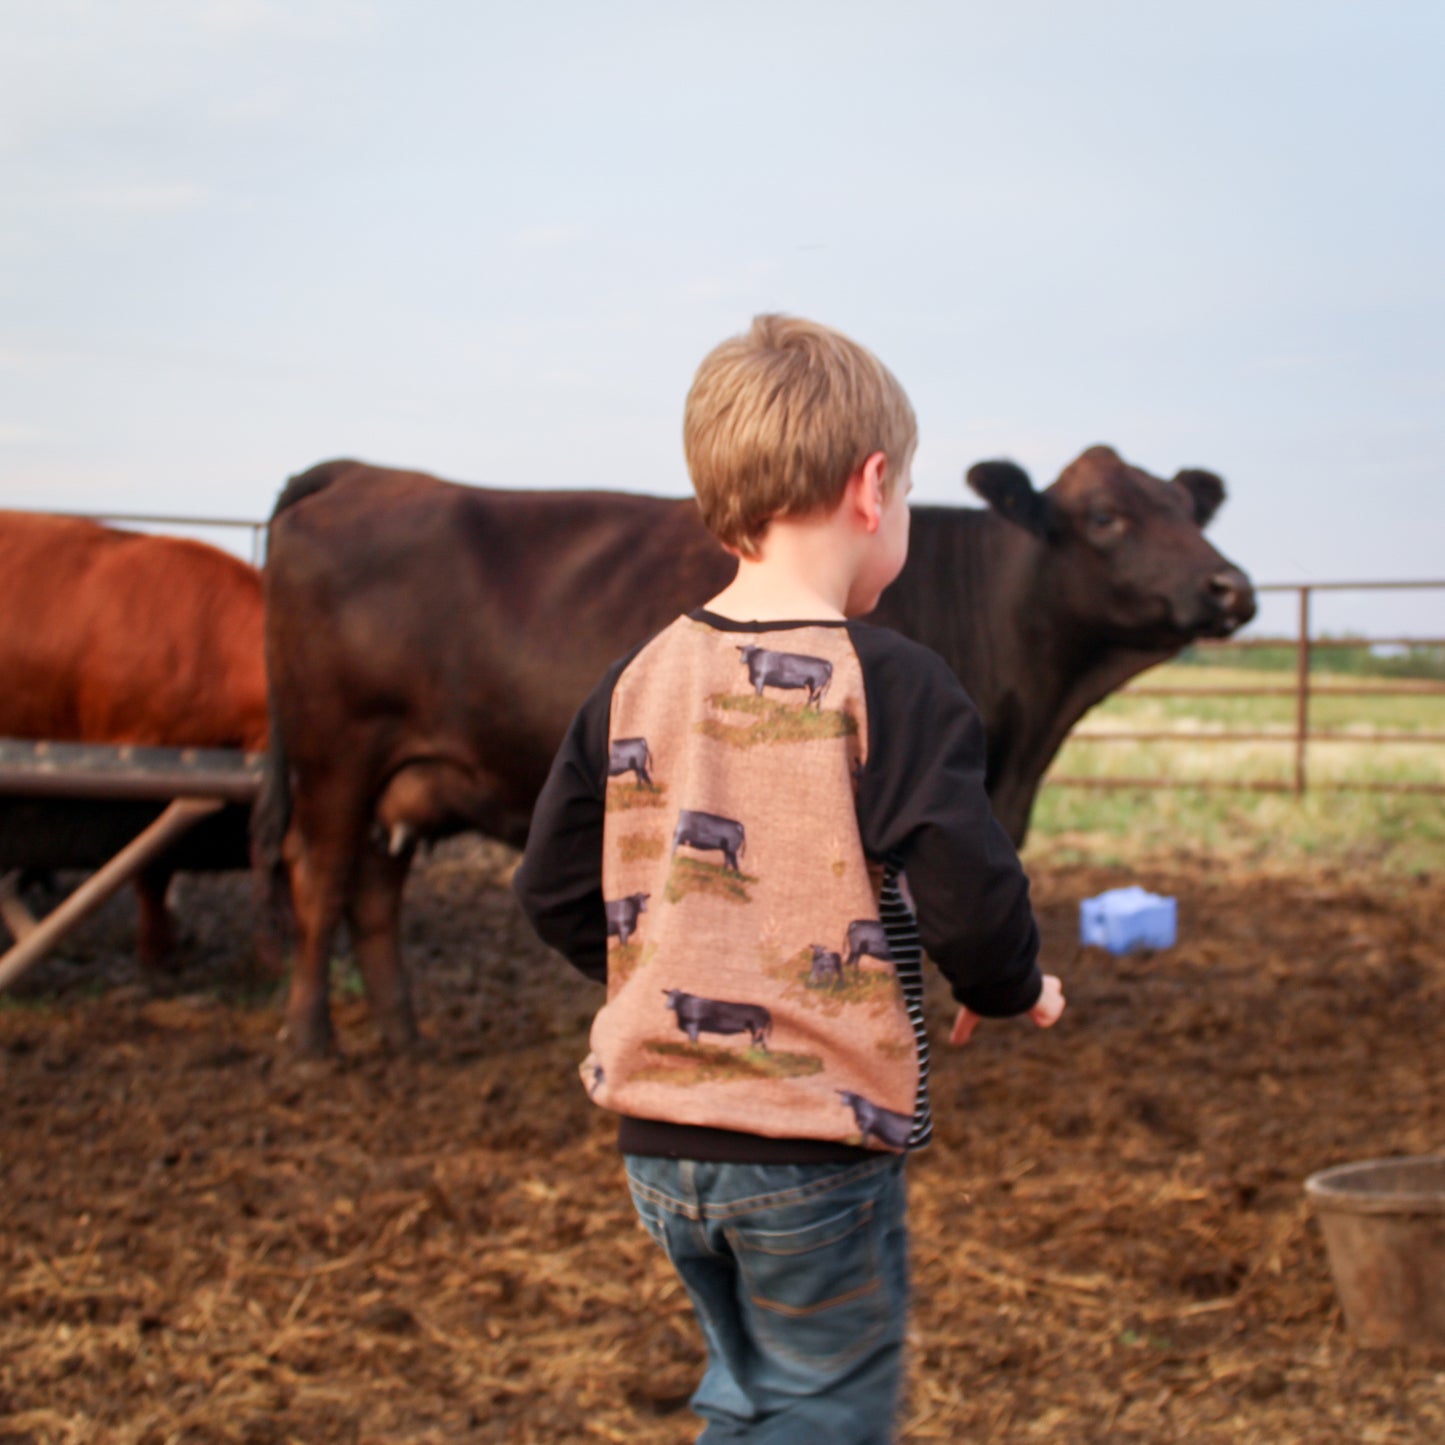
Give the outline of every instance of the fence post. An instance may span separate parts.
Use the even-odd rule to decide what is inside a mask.
[[[1310,628],[1310,586],[1300,586],[1299,629],[1297,648],[1295,767],[1294,790],[1296,797],[1303,796],[1307,787],[1306,757],[1309,727],[1311,647]]]

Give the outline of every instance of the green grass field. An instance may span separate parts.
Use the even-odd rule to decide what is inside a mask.
[[[1128,861],[1153,851],[1185,851],[1296,862],[1312,859],[1376,866],[1410,875],[1445,867],[1445,796],[1341,790],[1339,784],[1371,783],[1445,785],[1445,742],[1380,743],[1363,740],[1311,742],[1306,759],[1307,792],[1302,796],[1197,787],[1112,789],[1045,786],[1036,805],[1028,848],[1030,856]],[[1082,720],[1050,770],[1049,777],[1132,778],[1177,782],[1262,782],[1291,785],[1294,778],[1294,696],[1169,698],[1135,695],[1128,690],[1108,699]],[[1382,677],[1314,675],[1310,729],[1342,733],[1445,734],[1445,694],[1424,684]],[[1293,689],[1293,672],[1175,664],[1153,670],[1136,681],[1134,687]],[[1169,732],[1176,737],[1156,742],[1091,742],[1089,734],[1116,730]],[[1328,696],[1329,689],[1349,686],[1377,692],[1400,687],[1416,689],[1406,696]],[[1208,736],[1231,731],[1277,734],[1280,741],[1214,742]]]

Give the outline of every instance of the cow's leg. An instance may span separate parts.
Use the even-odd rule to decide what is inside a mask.
[[[329,974],[336,929],[342,917],[368,831],[369,811],[360,779],[352,772],[315,775],[294,791],[294,819],[282,849],[291,872],[297,943],[282,1035],[295,1054],[317,1057],[331,1051],[335,1041],[329,1005]]]
[[[294,814],[282,851],[291,873],[297,944],[282,1036],[294,1052],[305,1057],[323,1055],[335,1045],[329,1002],[329,972],[336,930],[344,914],[367,844],[370,816],[364,773],[353,765],[346,770],[313,775],[293,792]],[[338,743],[339,755],[354,755],[354,750]]]
[[[167,904],[167,896],[175,869],[162,858],[147,866],[135,877],[135,889],[138,911],[137,948],[142,965],[148,969],[174,967],[176,938],[172,920]]]
[[[286,841],[297,933],[297,943],[281,1036],[293,1053],[303,1057],[318,1057],[330,1052],[335,1042],[329,1006],[330,961],[336,929],[341,917],[346,876],[318,861],[314,851],[300,844],[294,830]]]
[[[347,909],[347,917],[357,964],[365,985],[372,1016],[388,1047],[401,1052],[413,1047],[418,1038],[408,976],[399,945],[401,898],[413,851],[409,848],[397,856],[383,855],[371,848],[362,853]]]
[[[736,873],[740,871],[737,854],[733,849],[725,848],[724,851],[725,862],[728,869]]]

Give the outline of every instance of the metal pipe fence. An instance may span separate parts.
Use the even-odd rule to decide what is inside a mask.
[[[1330,649],[1420,648],[1445,650],[1445,637],[1315,636],[1312,623],[1313,599],[1320,593],[1445,590],[1445,580],[1420,581],[1293,583],[1264,584],[1254,589],[1259,593],[1297,594],[1297,627],[1293,636],[1202,640],[1195,646],[1212,654],[1264,649],[1294,652],[1293,685],[1179,687],[1146,683],[1123,688],[1115,697],[1202,698],[1293,698],[1293,725],[1287,729],[1184,730],[1093,728],[1074,731],[1068,742],[1085,745],[1148,742],[1192,744],[1275,743],[1292,747],[1292,780],[1048,775],[1048,785],[1095,788],[1186,788],[1304,794],[1309,790],[1445,794],[1445,784],[1424,781],[1348,780],[1312,780],[1309,768],[1309,748],[1320,743],[1445,745],[1445,731],[1344,730],[1313,727],[1312,706],[1322,698],[1440,697],[1442,717],[1445,721],[1445,680],[1392,678],[1367,687],[1345,683],[1321,683],[1313,667],[1319,654]]]
[[[1333,698],[1438,697],[1445,701],[1445,681],[1394,679],[1366,687],[1344,683],[1320,683],[1312,667],[1319,652],[1337,648],[1445,648],[1445,638],[1385,636],[1330,637],[1313,635],[1313,601],[1318,594],[1445,590],[1445,579],[1261,584],[1256,593],[1295,594],[1297,624],[1294,636],[1204,640],[1194,645],[1215,654],[1261,649],[1292,650],[1295,656],[1293,685],[1175,687],[1145,682],[1125,688],[1113,696],[1171,698],[1294,698],[1294,720],[1291,729],[1198,730],[1120,729],[1074,731],[1068,742],[1078,744],[1156,743],[1287,744],[1292,748],[1292,780],[1105,776],[1050,774],[1046,780],[1050,786],[1153,789],[1185,788],[1303,794],[1309,790],[1445,794],[1445,783],[1372,780],[1347,781],[1311,780],[1308,749],[1318,744],[1445,745],[1445,731],[1341,731],[1313,727],[1310,717],[1316,700]],[[251,560],[258,567],[264,560],[267,522],[244,519],[124,513],[89,514],[92,520],[159,528],[237,530],[249,533]]]
[[[88,520],[109,524],[164,529],[178,529],[189,532],[210,530],[221,531],[240,531],[250,534],[249,552],[252,565],[260,566],[264,559],[267,522],[247,519],[104,512],[100,513],[53,513],[57,515],[83,516]]]

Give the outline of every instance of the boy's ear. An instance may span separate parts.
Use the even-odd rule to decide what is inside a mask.
[[[884,452],[878,451],[869,455],[850,478],[848,493],[858,516],[869,533],[876,531],[881,522],[885,480],[887,475],[887,461]]]
[[[1050,534],[1050,504],[1047,497],[1035,490],[1026,472],[1015,463],[1000,460],[977,463],[968,470],[966,477],[968,485],[1002,517],[1045,541]]]

